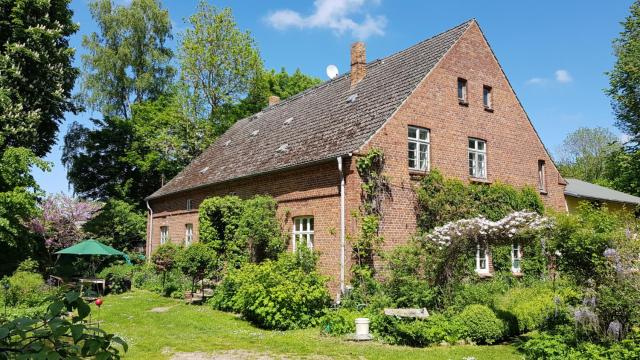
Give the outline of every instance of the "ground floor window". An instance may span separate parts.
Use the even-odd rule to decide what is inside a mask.
[[[488,253],[486,245],[478,244],[476,254],[476,272],[480,274],[484,274],[489,273],[489,262]]]
[[[167,243],[167,242],[169,239],[169,237],[168,226],[161,226],[160,229],[160,243],[161,245]]]
[[[297,217],[293,219],[293,246],[294,252],[298,246],[305,246],[309,248],[309,249],[313,249],[314,235],[314,218],[311,216],[305,216],[301,217]]]
[[[519,243],[515,243],[513,244],[512,245],[511,257],[512,265],[512,272],[516,273],[520,273],[521,271],[521,252],[520,245]]]
[[[190,246],[193,240],[193,224],[186,224],[185,227],[185,246]]]

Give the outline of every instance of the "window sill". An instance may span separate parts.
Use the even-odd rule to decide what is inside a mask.
[[[485,106],[484,109],[486,111],[492,113],[494,112],[494,109],[490,107]]]
[[[409,169],[409,175],[411,179],[414,179],[418,180],[426,176],[429,172],[428,170],[424,171],[413,169]]]
[[[548,191],[546,190],[539,190],[539,194],[544,195],[548,195]]]
[[[476,275],[477,274],[479,278],[484,279],[486,279],[493,278],[493,274],[490,272],[480,272],[476,271]]]
[[[463,99],[458,99],[458,101],[459,105],[463,106],[468,107],[469,104],[468,101],[467,101]]]
[[[488,178],[483,178],[469,177],[469,181],[473,183],[477,183],[490,184],[493,182],[487,179]]]
[[[512,270],[512,274],[515,278],[516,277],[520,278],[524,276],[524,274],[520,271],[516,271]]]

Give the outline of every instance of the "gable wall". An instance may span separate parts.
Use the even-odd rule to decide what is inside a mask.
[[[384,247],[388,249],[407,241],[416,228],[416,220],[414,210],[416,203],[413,189],[423,174],[410,174],[407,162],[407,126],[412,125],[431,129],[431,168],[439,169],[445,176],[468,180],[468,137],[476,137],[487,141],[487,175],[490,182],[499,181],[521,187],[527,185],[538,187],[538,160],[546,160],[546,181],[548,193],[541,196],[546,205],[562,212],[566,207],[563,194],[564,188],[561,178],[526,116],[486,42],[477,24],[473,23],[463,36],[391,118],[359,152],[363,153],[374,147],[383,148],[386,160],[386,172],[391,179],[392,197],[385,203],[382,230],[385,240]],[[468,106],[459,105],[457,95],[457,77],[467,79]],[[489,112],[484,109],[482,98],[483,85],[492,86],[494,112]]]

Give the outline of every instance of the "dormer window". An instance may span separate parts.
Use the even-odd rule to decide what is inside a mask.
[[[191,211],[192,209],[192,199],[187,199],[186,202],[186,209],[187,211]]]
[[[458,99],[460,104],[464,104],[464,105],[468,104],[467,91],[467,80],[462,78],[458,78],[457,84],[458,94]]]

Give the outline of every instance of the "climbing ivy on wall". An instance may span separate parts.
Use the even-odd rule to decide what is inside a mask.
[[[238,268],[246,262],[260,262],[266,259],[274,259],[285,249],[285,239],[277,218],[277,205],[275,200],[268,196],[258,196],[244,200],[236,196],[225,196],[223,197],[212,197],[205,199],[199,208],[200,240],[204,243],[209,243],[224,262],[228,268]]]
[[[360,227],[358,235],[351,239],[354,262],[353,272],[355,281],[362,281],[366,278],[370,278],[373,273],[373,261],[377,250],[384,240],[380,233],[380,226],[383,213],[382,205],[385,197],[391,196],[388,179],[383,173],[385,161],[382,149],[374,148],[356,160],[356,168],[362,181],[361,188],[361,205],[359,211],[352,215],[358,220]]]

